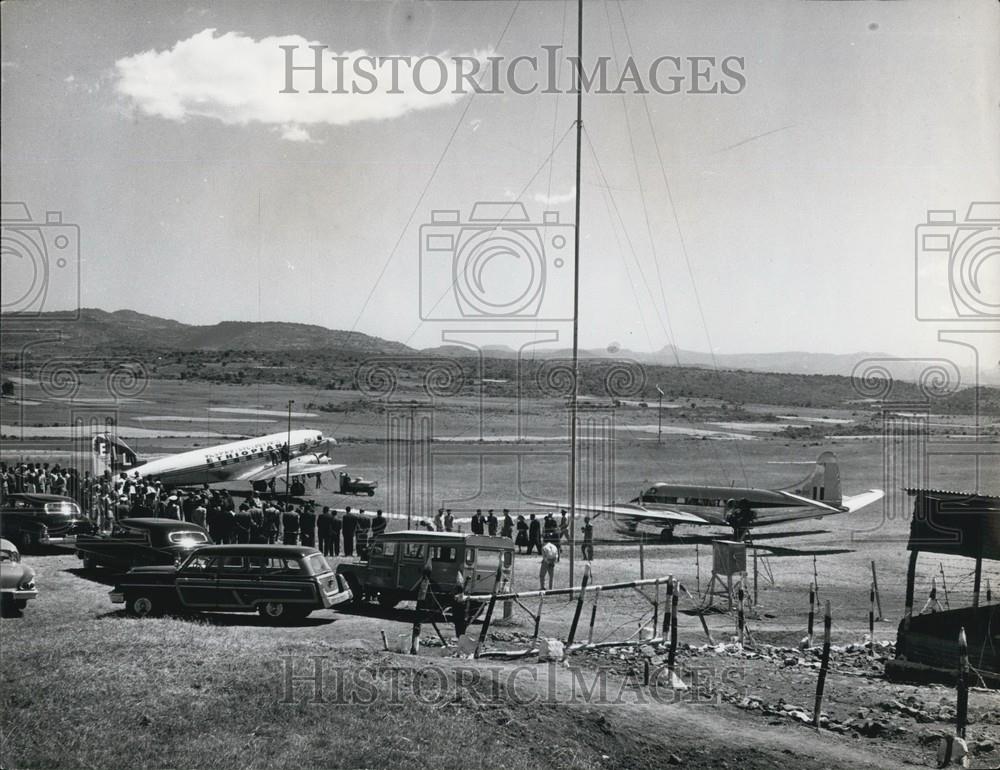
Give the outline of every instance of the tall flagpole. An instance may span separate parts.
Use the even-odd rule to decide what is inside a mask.
[[[581,165],[583,74],[582,49],[583,35],[582,29],[583,11],[583,0],[578,0],[577,61],[576,89],[577,93],[575,194],[574,247],[573,339],[572,350],[573,383],[572,388],[570,437],[571,441],[569,492],[570,518],[570,541],[569,584],[574,586],[575,545],[576,485],[578,386],[578,329],[579,307],[580,245],[581,177]]]

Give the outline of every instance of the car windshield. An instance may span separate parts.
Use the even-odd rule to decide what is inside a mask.
[[[0,561],[7,562],[19,562],[19,554],[15,551],[5,549],[5,550],[0,551]]]

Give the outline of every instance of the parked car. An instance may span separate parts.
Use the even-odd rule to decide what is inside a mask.
[[[350,594],[319,551],[311,547],[254,544],[250,545],[212,545],[199,547],[180,566],[138,567],[123,575],[110,593],[112,603],[123,603],[128,614],[140,617],[172,612],[231,611],[242,612],[257,612],[269,622],[290,622],[303,619],[315,610],[325,609],[350,598]]]
[[[466,593],[489,593],[493,590],[499,565],[503,583],[512,579],[514,555],[513,541],[508,538],[456,532],[434,532],[423,530],[407,530],[380,535],[370,543],[366,559],[357,562],[340,564],[337,569],[338,577],[342,575],[351,591],[355,605],[361,605],[366,599],[375,600],[383,607],[390,608],[404,600],[416,600],[426,565],[430,566],[429,591],[438,595],[441,606],[450,605],[460,579],[466,586]]]
[[[104,567],[123,572],[133,567],[177,564],[188,556],[193,549],[199,546],[213,543],[205,528],[191,523],[172,519],[152,518],[127,518],[118,522],[109,534],[81,535],[76,539],[76,554],[83,562],[84,569]]]
[[[65,544],[72,544],[78,535],[91,533],[96,529],[91,521],[85,517],[76,501],[69,497],[48,494],[14,493],[6,496],[0,508],[0,536],[12,541],[24,552],[43,546]]]
[[[339,481],[340,493],[345,494],[373,496],[378,485],[377,482],[368,480],[361,477],[352,477],[345,472],[341,472],[339,476]]]
[[[20,554],[16,546],[10,541],[6,539],[0,539],[0,610],[4,616],[18,615],[26,606],[29,600],[36,598],[35,572],[31,567],[22,563]]]

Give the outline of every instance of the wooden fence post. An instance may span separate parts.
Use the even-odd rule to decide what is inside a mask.
[[[883,620],[883,616],[877,579],[875,560],[871,561],[872,580],[875,596],[877,615],[876,619],[880,621]]]
[[[589,565],[585,565],[581,586],[568,637],[565,647],[568,652],[574,641],[585,598],[586,594],[586,589],[591,576],[591,569]]]
[[[672,608],[672,598],[674,594],[674,580],[672,574],[668,579],[666,591],[666,600],[664,605],[663,618],[662,634],[666,635],[669,630],[670,617],[671,613],[668,609],[668,605]]]
[[[961,627],[959,634],[959,661],[957,685],[956,732],[957,736],[964,739],[966,735],[968,708],[968,685],[967,678],[969,666],[967,641],[965,629]]]
[[[495,579],[483,624],[478,642],[474,652],[474,658],[479,659],[482,647],[486,640],[496,603],[497,599],[497,593],[499,589],[501,580],[502,568],[501,564],[498,564]]]
[[[812,647],[813,645],[816,593],[813,585],[811,585],[809,591],[809,607],[807,633],[807,647]]]
[[[815,699],[813,719],[813,723],[814,727],[819,728],[820,724],[820,717],[824,686],[829,664],[829,660],[831,643],[831,635],[832,619],[830,602],[828,599],[825,605],[824,628],[824,641],[821,660],[821,665],[818,678]]]
[[[670,640],[668,656],[668,669],[672,679],[675,666],[676,652],[678,637],[677,615],[678,599],[676,591],[672,596],[671,601],[671,617]]]
[[[745,623],[744,610],[744,592],[743,583],[741,582],[738,588],[738,603],[737,622],[738,638],[740,646],[742,647],[744,643],[744,627]]]
[[[592,606],[588,634],[587,645],[592,644],[598,603],[601,591],[601,587],[599,585],[595,590]]]
[[[869,625],[869,651],[872,657],[875,653],[874,627],[875,619],[875,598],[876,594],[874,582],[873,582],[870,589]]]

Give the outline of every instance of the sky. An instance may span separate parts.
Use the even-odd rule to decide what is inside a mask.
[[[53,210],[79,229],[79,259],[52,271],[44,309],[125,308],[202,325],[228,320],[303,322],[364,332],[422,347],[493,332],[492,341],[516,346],[532,336],[569,343],[572,298],[575,107],[565,56],[575,55],[576,2],[353,2],[81,3],[28,0],[2,3],[2,200],[24,202],[36,223]],[[584,61],[606,56],[613,83],[630,56],[641,74],[660,56],[677,56],[686,75],[680,93],[586,93],[583,110],[579,316],[581,346],[657,350],[666,345],[721,353],[799,350],[933,355],[941,323],[916,318],[954,314],[944,252],[918,251],[928,210],[955,210],[960,224],[971,201],[1000,201],[1000,6],[994,2],[657,2],[585,0]],[[395,94],[386,94],[387,70],[379,68],[376,93],[309,93],[312,74],[292,73],[299,93],[287,93],[284,46],[294,46],[295,64],[309,64],[313,44],[351,64],[359,57],[437,56],[442,61],[545,55],[544,46],[563,45],[557,93],[418,93],[405,73]],[[740,62],[719,93],[692,93],[691,56]],[[522,202],[527,220],[512,226],[470,224],[475,202]],[[996,308],[1000,258],[994,242],[971,279]],[[4,283],[15,287],[25,266],[4,252]],[[511,321],[490,309],[518,298],[527,299]],[[459,212],[447,222],[432,222],[435,210]],[[446,68],[443,83],[459,82]]]

